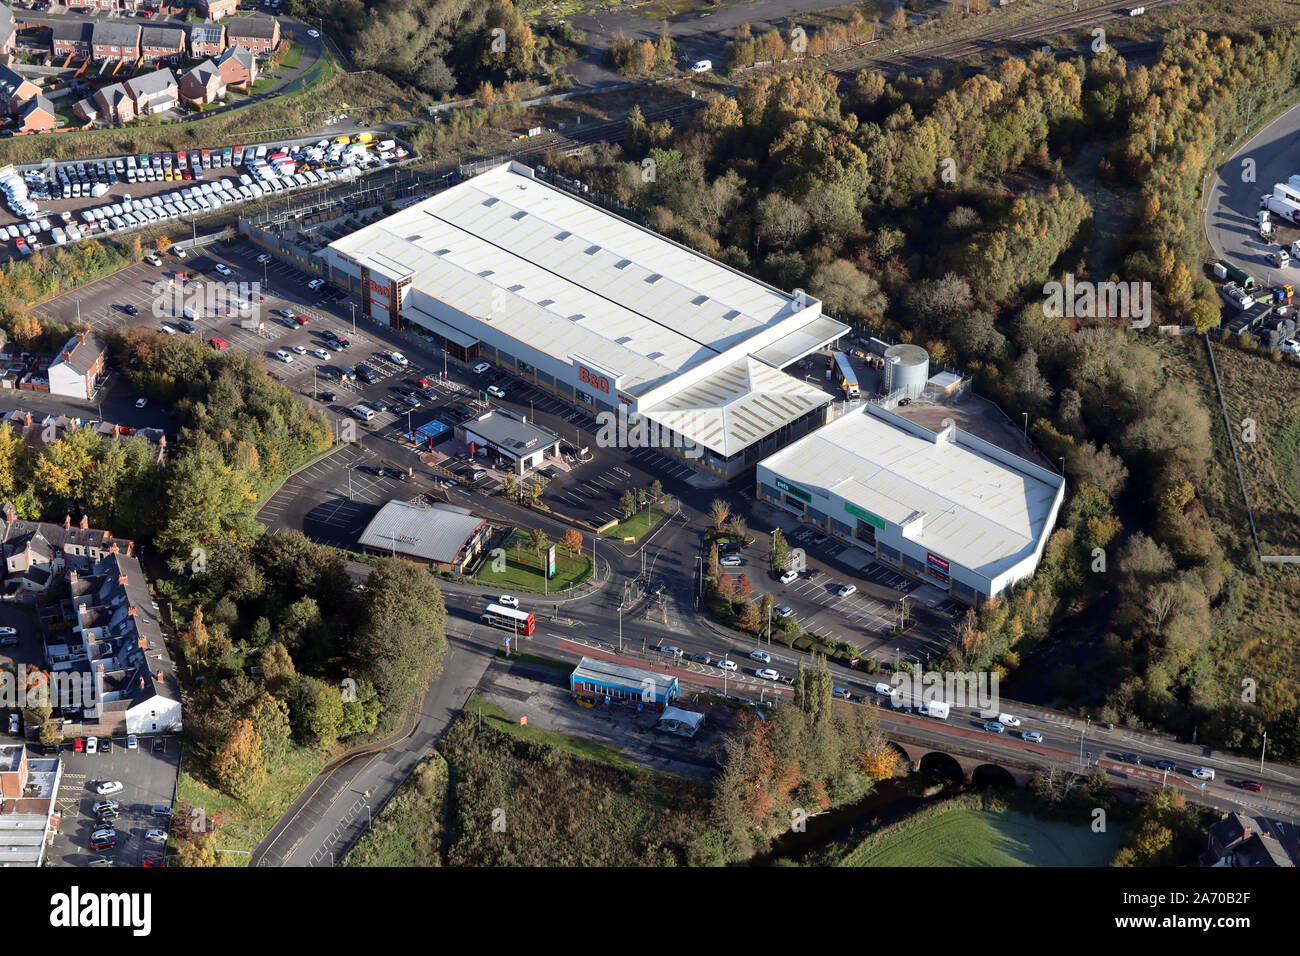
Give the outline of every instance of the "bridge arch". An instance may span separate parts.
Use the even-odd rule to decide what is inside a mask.
[[[972,773],[971,779],[974,789],[981,790],[991,787],[997,789],[1015,789],[1017,785],[1015,776],[1008,770],[998,765],[985,763],[976,767]]]
[[[958,760],[949,754],[932,750],[921,758],[919,768],[922,774],[931,778],[940,778],[959,784],[963,783],[965,779],[965,772]]]

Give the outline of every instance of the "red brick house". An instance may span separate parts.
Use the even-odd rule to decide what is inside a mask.
[[[201,104],[207,104],[215,101],[226,93],[226,85],[221,72],[210,58],[188,71],[180,78],[180,93],[184,99]]]
[[[18,115],[18,131],[24,133],[34,133],[47,132],[59,126],[60,122],[51,101],[43,95],[37,95],[27,102]]]
[[[140,59],[140,36],[141,28],[138,26],[104,21],[94,23],[92,30],[91,44],[93,58],[97,60],[111,60],[122,59],[134,63]]]
[[[279,45],[281,37],[279,23],[274,18],[266,16],[249,16],[240,18],[234,18],[227,27],[227,42],[232,46],[237,45],[245,47],[257,58],[267,58]]]
[[[257,81],[257,61],[250,51],[242,46],[231,46],[215,62],[215,66],[219,70],[225,86],[235,88],[249,88]]]
[[[185,55],[185,32],[183,28],[168,26],[145,26],[141,32],[141,41],[142,55],[144,62],[152,64],[163,62],[178,64]]]
[[[227,46],[226,29],[224,25],[211,22],[204,22],[192,26],[189,35],[189,48],[191,57],[215,57],[224,52]]]
[[[89,22],[73,21],[58,21],[52,27],[52,51],[55,59],[60,60],[66,59],[69,53],[81,58],[90,57],[93,25]]]
[[[200,0],[199,6],[205,17],[210,20],[218,20],[231,15],[236,11],[238,5],[237,0]]]
[[[0,106],[5,114],[13,116],[18,114],[26,103],[40,94],[40,87],[25,78],[9,67],[0,66]]]
[[[95,92],[93,96],[75,105],[74,110],[84,119],[91,121],[97,119],[106,122],[124,123],[133,120],[137,114],[135,103],[122,83],[114,83]]]

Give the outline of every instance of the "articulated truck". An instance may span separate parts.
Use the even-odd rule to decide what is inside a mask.
[[[1296,200],[1275,195],[1268,197],[1266,210],[1281,217],[1294,224],[1300,224],[1300,194],[1296,194],[1292,190],[1287,190],[1298,196]]]

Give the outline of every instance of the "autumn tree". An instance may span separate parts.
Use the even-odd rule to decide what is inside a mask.
[[[728,519],[731,513],[731,508],[730,503],[723,499],[713,499],[710,505],[708,514],[714,530],[720,530]]]
[[[244,719],[237,722],[212,758],[211,767],[218,784],[224,791],[237,799],[244,800],[254,792],[265,777],[265,767],[262,761],[262,740],[250,720]]]
[[[577,529],[571,528],[566,530],[560,541],[561,545],[571,557],[578,555],[582,550],[584,545],[582,534]]]

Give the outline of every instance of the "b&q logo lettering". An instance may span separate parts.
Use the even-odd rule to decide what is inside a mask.
[[[607,378],[588,371],[586,368],[579,366],[579,372],[581,381],[594,387],[607,394],[610,386]]]
[[[369,284],[372,293],[377,294],[385,298],[389,297],[390,289],[388,285],[381,285],[373,280],[370,280]]]

